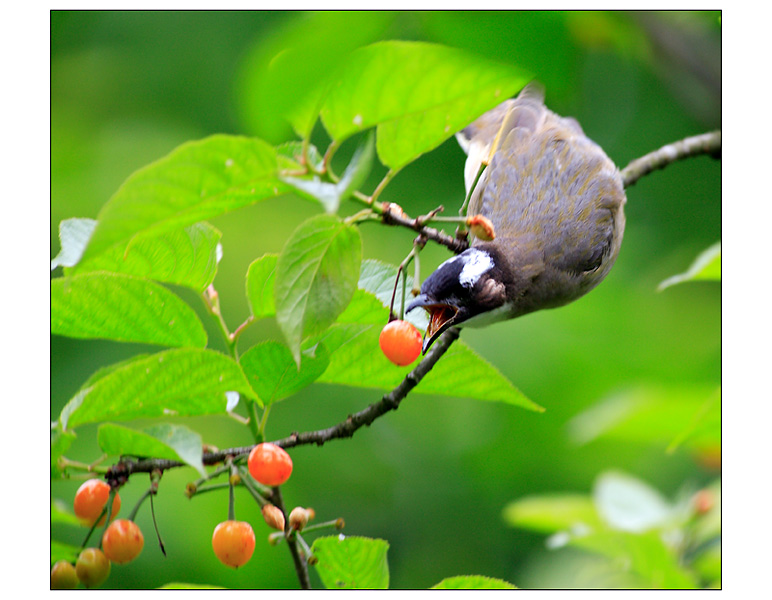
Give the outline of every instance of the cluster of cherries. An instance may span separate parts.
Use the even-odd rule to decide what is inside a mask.
[[[81,583],[90,588],[101,585],[110,574],[111,563],[125,564],[135,559],[143,549],[144,537],[139,527],[130,519],[117,519],[110,524],[103,534],[100,548],[84,548],[74,564],[66,560],[60,560],[53,567],[51,573],[51,589],[74,589]],[[244,521],[228,520],[218,524],[214,530],[212,541],[214,553],[223,564],[236,568],[249,561],[255,549],[255,534],[250,524]],[[415,361],[421,353],[422,339],[420,332],[410,323],[402,320],[393,320],[384,327],[379,338],[379,344],[385,356],[397,366],[406,366]],[[258,482],[271,487],[283,484],[290,476],[293,467],[291,457],[281,447],[268,443],[256,445],[248,457],[249,472]],[[104,525],[106,517],[104,513],[111,487],[103,480],[93,479],[86,482],[78,489],[74,501],[74,513],[86,525]],[[272,527],[283,532],[285,525],[284,513],[269,503],[262,507],[263,518]],[[300,530],[313,515],[313,510],[298,507],[289,514],[290,529]],[[111,518],[115,517],[121,506],[120,496],[116,493],[113,501]]]
[[[144,537],[139,527],[130,519],[116,519],[108,526],[101,539],[101,548],[89,547],[81,551],[74,565],[69,560],[60,560],[53,567],[51,573],[51,589],[75,589],[81,582],[86,588],[98,587],[109,577],[112,563],[126,564],[138,557],[144,547]],[[212,541],[214,553],[223,564],[234,568],[244,565],[251,557],[255,547],[255,535],[250,524],[243,521],[227,520],[217,525],[214,530]],[[258,482],[271,487],[283,484],[290,476],[293,466],[290,456],[281,447],[268,443],[256,445],[248,457],[249,472]],[[74,512],[85,526],[103,526],[106,518],[105,514],[111,487],[103,480],[93,479],[84,483],[77,491],[74,501]],[[262,512],[265,520],[270,526],[283,531],[285,523],[283,512],[270,503],[263,505]],[[313,515],[313,510],[297,507],[289,516],[290,527],[299,531]],[[116,493],[112,502],[111,518],[116,517],[121,505],[120,495]]]
[[[250,524],[244,521],[228,520],[216,525],[212,540],[214,553],[223,564],[235,568],[240,567],[250,560],[255,547],[255,534]],[[292,472],[293,466],[292,461],[287,452],[280,447],[270,443],[262,443],[253,448],[248,459],[248,468],[250,473],[258,482],[271,487],[280,485],[287,481]],[[280,509],[269,503],[262,506],[262,514],[267,524],[276,529],[283,531],[285,524],[284,515]],[[305,509],[295,508],[290,515],[290,521],[293,525],[293,515],[300,515],[301,511],[309,512]],[[304,525],[308,518],[306,513]]]
[[[116,519],[109,525],[102,536],[101,548],[83,548],[74,565],[66,560],[60,560],[54,566],[51,572],[51,589],[75,589],[80,582],[89,588],[101,585],[109,575],[112,563],[124,564],[132,561],[140,554],[144,545],[144,537],[139,527],[133,521],[126,519]],[[102,480],[93,479],[86,482],[78,489],[74,501],[74,513],[85,525],[90,526],[96,522],[96,526],[104,525],[107,516],[103,515],[110,493],[110,486]],[[112,505],[111,518],[115,517],[121,506],[120,496],[116,492]]]

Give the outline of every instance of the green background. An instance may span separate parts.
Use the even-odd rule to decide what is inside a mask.
[[[425,588],[456,574],[478,574],[505,579],[520,587],[580,586],[583,559],[573,550],[547,551],[542,536],[506,527],[500,513],[508,501],[530,494],[563,491],[589,492],[596,475],[612,467],[634,474],[672,498],[687,485],[696,490],[718,474],[685,449],[667,455],[666,441],[598,440],[582,446],[572,442],[567,425],[574,416],[598,402],[638,386],[717,386],[720,382],[720,286],[711,282],[688,283],[657,293],[658,282],[687,268],[696,254],[721,238],[720,162],[701,156],[649,175],[628,190],[627,229],[618,262],[602,286],[568,307],[539,313],[483,330],[465,330],[461,336],[547,411],[543,415],[489,402],[412,394],[398,409],[348,440],[292,450],[295,472],[283,491],[286,504],[314,507],[320,520],[344,517],[348,534],[387,539],[392,588]],[[720,127],[721,29],[717,13],[584,13],[454,12],[448,13],[140,12],[52,12],[51,17],[51,258],[58,253],[58,221],[74,216],[95,218],[99,209],[129,174],[188,140],[218,133],[261,135],[276,144],[289,138],[287,131],[257,116],[248,75],[263,51],[312,32],[317,45],[334,49],[341,35],[371,39],[426,40],[463,48],[527,69],[546,85],[547,104],[560,115],[573,116],[620,167],[665,143]],[[252,561],[236,572],[221,566],[211,551],[211,530],[227,516],[227,495],[208,494],[189,502],[183,495],[184,484],[197,476],[191,468],[166,473],[155,506],[168,557],[157,549],[147,508],[137,517],[147,542],[141,559],[127,566],[115,566],[105,587],[156,587],[170,581],[209,583],[229,587],[291,588],[298,586],[287,551],[264,544],[268,531],[247,494],[237,496],[237,518],[252,521],[259,541]],[[233,328],[248,316],[243,280],[250,261],[267,252],[278,252],[300,220],[320,212],[317,206],[297,198],[285,197],[212,220],[223,233],[224,256],[215,281],[226,321]],[[453,139],[404,169],[381,197],[400,204],[412,216],[443,205],[456,208],[463,196],[463,153]],[[327,427],[380,398],[381,392],[317,384],[272,408],[268,438]],[[51,337],[51,419],[93,371],[147,349],[137,345],[77,340]],[[364,257],[400,263],[414,236],[406,231],[364,224]],[[248,429],[225,417],[181,420],[218,448],[250,444]],[[97,459],[96,427],[82,427],[68,457],[85,461]],[[53,481],[50,494],[69,505],[79,481]],[[146,487],[138,477],[120,492],[127,512]],[[421,257],[425,275],[448,255],[441,247],[428,247]],[[52,538],[79,545],[85,531],[56,524]],[[280,334],[271,321],[253,328],[245,344]],[[199,299],[180,294],[199,310]]]

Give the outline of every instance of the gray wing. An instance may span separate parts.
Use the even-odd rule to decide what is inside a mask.
[[[495,126],[492,120],[503,117],[498,129],[499,141],[490,162],[471,199],[468,214],[481,213],[493,222],[499,243],[506,246],[529,249],[529,255],[538,254],[543,261],[542,270],[555,271],[557,279],[591,272],[596,273],[578,288],[583,292],[605,276],[618,252],[624,226],[623,206],[625,202],[624,189],[617,169],[600,147],[586,137],[575,120],[560,117],[544,107],[541,97],[529,87],[519,97],[500,106],[471,124],[469,163],[472,148],[483,148]],[[489,150],[494,141],[487,141]]]
[[[544,104],[544,90],[539,84],[532,82],[521,91],[517,98],[508,100],[484,114],[468,126],[456,134],[459,144],[468,156],[465,166],[465,188],[468,193],[481,165],[488,164],[491,152],[496,141],[501,143],[509,132],[515,129],[522,129],[533,132],[539,128],[548,112]]]

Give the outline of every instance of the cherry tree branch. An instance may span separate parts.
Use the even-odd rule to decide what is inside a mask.
[[[313,444],[321,445],[330,440],[352,437],[357,430],[372,423],[381,416],[398,408],[401,402],[434,366],[460,335],[459,329],[449,329],[437,340],[421,362],[403,379],[401,383],[379,400],[362,410],[349,416],[343,421],[326,429],[292,434],[285,438],[271,442],[284,448]],[[182,461],[149,458],[137,460],[129,458],[125,458],[109,468],[105,478],[119,486],[126,482],[131,475],[137,473],[149,473],[156,469],[162,470],[186,466]],[[227,449],[203,453],[202,458],[203,465],[213,465],[224,461],[228,456],[235,457],[248,454],[254,445]]]
[[[390,392],[384,395],[381,400],[372,404],[363,410],[348,416],[346,420],[327,429],[302,433],[295,433],[274,443],[284,448],[310,444],[322,445],[326,442],[335,439],[352,437],[357,430],[364,426],[368,426],[378,418],[386,413],[397,409],[401,402],[434,366],[458,337],[460,333],[458,329],[450,328],[435,343],[422,361],[403,380],[399,385]]]
[[[661,169],[677,161],[704,154],[719,156],[721,149],[721,130],[716,131],[686,138],[666,145],[631,162],[620,172],[623,180],[624,187],[628,188],[638,181],[642,177],[656,170]]]
[[[384,224],[404,227],[416,231],[423,237],[446,247],[453,252],[457,254],[462,252],[468,248],[469,244],[467,240],[453,237],[441,230],[426,226],[425,222],[429,221],[436,214],[442,211],[443,207],[439,207],[427,215],[421,217],[411,218],[406,215],[398,205],[384,202],[383,205],[384,210],[381,218]]]

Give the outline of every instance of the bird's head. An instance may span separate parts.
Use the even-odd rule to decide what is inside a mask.
[[[449,327],[464,324],[482,324],[506,318],[508,309],[507,290],[510,283],[506,275],[507,271],[502,263],[504,259],[492,244],[484,248],[471,248],[441,264],[423,283],[420,294],[407,306],[407,313],[421,306],[429,313],[429,322],[424,339],[423,349],[424,353],[438,337]]]

